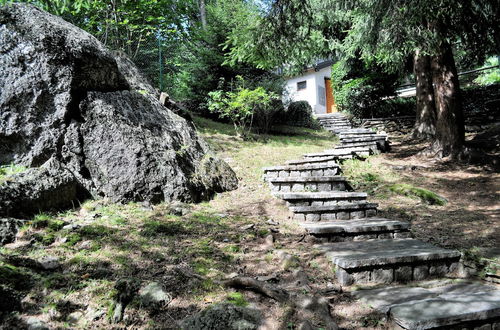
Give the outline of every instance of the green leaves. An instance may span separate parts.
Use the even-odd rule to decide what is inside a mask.
[[[273,92],[268,92],[262,87],[258,87],[254,89],[245,88],[245,82],[241,76],[237,76],[237,83],[238,85],[235,91],[226,92],[219,90],[209,92],[208,107],[211,112],[216,113],[222,118],[227,118],[233,122],[238,135],[245,137],[248,136],[252,127],[254,114],[259,110],[267,110],[270,106],[272,101],[279,97]]]

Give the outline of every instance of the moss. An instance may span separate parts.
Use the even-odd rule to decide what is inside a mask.
[[[112,234],[116,231],[112,228],[107,227],[102,225],[89,225],[81,228],[80,227],[79,233],[81,236],[91,238],[97,238],[106,236],[110,236]]]
[[[0,263],[0,283],[5,284],[17,290],[25,290],[30,288],[32,283],[32,279],[31,275],[22,269],[9,264],[4,263]]]
[[[186,230],[183,224],[179,222],[167,222],[155,220],[147,220],[144,224],[140,233],[142,236],[149,237],[160,235],[171,236],[182,234],[186,232]]]
[[[51,219],[53,220],[49,220],[48,227],[50,229],[54,231],[58,231],[62,229],[66,223],[62,220],[56,219]]]
[[[53,233],[47,233],[43,235],[41,235],[41,243],[46,246],[50,245],[55,242],[56,238],[56,235]]]
[[[242,293],[238,292],[232,292],[227,295],[226,299],[228,302],[237,306],[244,307],[248,306],[248,304],[249,304],[245,298]]]
[[[71,233],[66,237],[67,239],[65,244],[64,242],[64,246],[71,247],[69,246],[74,246],[74,245],[82,240],[82,238],[80,235],[80,234],[75,233]]]
[[[442,206],[448,203],[446,199],[431,191],[423,188],[415,187],[409,184],[394,184],[389,187],[389,191],[390,190],[395,193],[407,196],[412,196],[420,198],[423,201],[429,204],[434,205],[438,205]]]
[[[36,215],[32,221],[31,220],[31,224],[33,227],[38,229],[47,227],[49,225],[49,221],[52,220],[52,216],[48,214],[43,213],[39,213],[41,214]]]

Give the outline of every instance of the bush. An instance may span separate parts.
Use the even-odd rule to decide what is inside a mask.
[[[318,128],[319,124],[317,120],[313,117],[313,111],[311,107],[307,101],[296,101],[291,103],[286,110],[280,114],[280,121],[284,124],[292,126],[304,127],[311,128]]]
[[[500,76],[499,59],[496,55],[495,57],[491,57],[487,59],[483,67],[497,66],[496,68],[494,68],[487,70],[483,71],[473,82],[481,86],[486,86],[500,83]]]
[[[245,139],[249,136],[254,124],[256,117],[260,125],[266,134],[271,125],[274,114],[277,110],[274,106],[278,100],[278,95],[272,92],[268,92],[262,87],[258,87],[254,89],[245,88],[245,82],[241,76],[238,79],[238,85],[234,91],[226,92],[222,90],[213,91],[209,93],[208,107],[211,112],[219,114],[220,117],[229,119],[234,125],[237,134]]]
[[[276,98],[277,99],[272,99],[270,104],[266,107],[256,107],[254,114],[254,127],[259,133],[264,134],[268,134],[274,124],[278,123],[280,119],[285,111],[282,101]]]
[[[397,76],[386,74],[379,68],[366,68],[359,63],[345,63],[340,61],[332,66],[332,79],[335,98],[339,110],[349,113],[358,118],[379,117],[389,116],[382,114],[391,112],[397,104],[393,104],[390,99],[395,96],[395,91],[397,84]]]

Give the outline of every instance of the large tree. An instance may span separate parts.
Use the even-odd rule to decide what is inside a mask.
[[[399,71],[410,55],[415,57],[415,72],[417,87],[417,115],[416,136],[430,137],[432,142],[429,150],[438,156],[457,156],[463,151],[464,141],[463,111],[456,67],[452,49],[453,44],[457,42],[472,55],[480,58],[493,51],[498,51],[499,17],[500,0],[466,0],[462,1],[442,0],[419,0],[415,1],[397,0],[274,0],[268,15],[253,31],[254,48],[248,46],[242,47],[236,42],[228,41],[233,48],[232,55],[234,59],[254,60],[265,65],[278,65],[286,63],[301,63],[308,59],[335,53],[343,57],[359,57],[367,63],[377,63],[390,72]]]

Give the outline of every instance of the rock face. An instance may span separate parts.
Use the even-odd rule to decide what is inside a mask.
[[[24,221],[15,219],[5,218],[0,218],[0,246],[10,243],[14,242],[17,233],[19,228],[23,225]]]
[[[53,158],[51,159],[38,168],[31,168],[0,184],[0,215],[19,217],[25,214],[34,214],[46,209],[63,209],[78,205],[79,201],[89,197],[87,190],[78,182],[73,174],[66,168]],[[11,220],[10,224],[15,224]]]
[[[78,184],[95,197],[107,197],[114,201],[142,201],[159,202],[165,200],[200,201],[215,193],[237,188],[237,179],[230,167],[210,153],[204,141],[199,137],[191,124],[168,109],[159,102],[157,93],[129,60],[106,50],[100,42],[89,34],[61,19],[29,5],[11,4],[0,8],[0,164],[21,164],[28,167],[39,167],[52,159],[56,160],[62,169],[71,173]]]
[[[229,304],[220,304],[218,305],[214,305],[183,321],[181,325],[181,329],[197,330],[212,329],[250,330],[258,328],[262,320],[262,316],[259,310],[251,308],[237,306]]]

